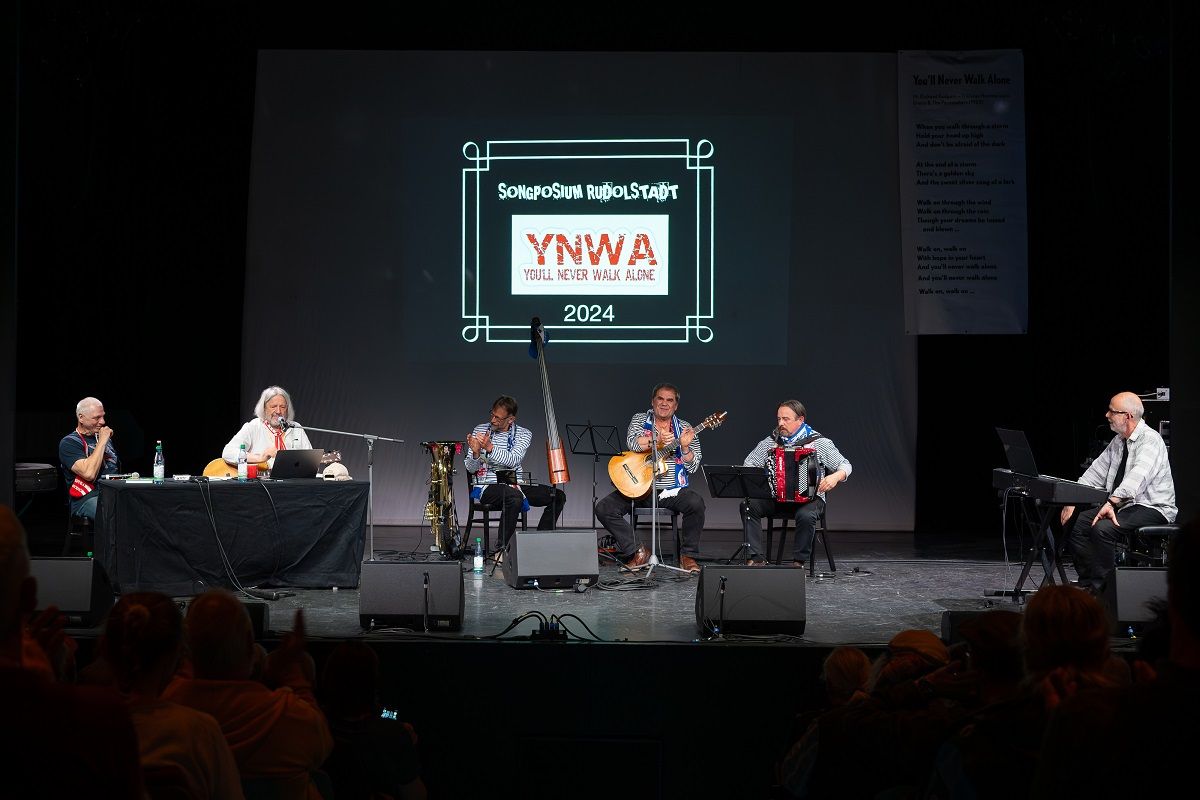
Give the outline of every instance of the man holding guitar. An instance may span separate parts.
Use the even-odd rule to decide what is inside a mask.
[[[628,569],[636,569],[648,563],[651,552],[636,540],[631,523],[625,519],[632,499],[638,506],[651,506],[651,483],[659,492],[657,506],[679,511],[683,518],[680,567],[696,574],[701,570],[696,560],[705,519],[705,504],[703,498],[689,487],[689,476],[699,468],[702,456],[696,429],[676,416],[680,395],[676,386],[662,382],[652,390],[650,410],[633,414],[627,433],[627,445],[630,451],[612,459],[608,470],[617,489],[598,502],[595,509],[597,518],[615,540],[620,557]]]

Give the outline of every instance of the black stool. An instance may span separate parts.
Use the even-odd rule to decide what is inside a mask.
[[[77,539],[81,544],[81,551],[85,554],[92,549],[94,538],[94,520],[89,517],[69,514],[68,526],[63,546],[62,557],[72,556],[73,544]]]
[[[1162,567],[1167,565],[1170,537],[1180,532],[1180,526],[1175,524],[1164,524],[1160,525],[1148,525],[1130,530],[1126,535],[1124,541],[1117,545],[1117,557],[1128,566]]]

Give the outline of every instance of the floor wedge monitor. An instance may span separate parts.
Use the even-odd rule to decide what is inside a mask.
[[[807,570],[786,566],[704,565],[698,581],[695,606],[697,626],[702,634],[802,635],[805,628],[805,584]]]
[[[593,529],[575,530],[519,531],[514,533],[502,565],[506,583],[515,588],[575,588],[580,591],[597,582],[599,575],[599,565],[596,533]]]
[[[464,606],[464,586],[461,561],[364,561],[362,567],[359,588],[359,615],[361,628],[399,627],[419,631],[461,631]]]
[[[102,622],[115,601],[113,590],[104,568],[92,558],[80,557],[47,557],[30,559],[30,572],[37,582],[38,608],[43,609],[51,605],[57,606],[62,614],[66,616],[69,625],[94,626]]]

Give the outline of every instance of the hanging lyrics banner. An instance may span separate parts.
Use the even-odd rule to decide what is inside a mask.
[[[1023,60],[1020,50],[965,52],[900,52],[897,57],[899,170],[906,333],[913,334],[992,334],[1025,333],[1028,326],[1028,271]]]

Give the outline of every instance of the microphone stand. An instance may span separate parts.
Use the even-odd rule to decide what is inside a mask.
[[[369,556],[368,561],[374,561],[373,538],[373,454],[375,441],[383,441],[404,444],[404,440],[376,435],[327,429],[291,423],[290,427],[299,428],[306,431],[314,431],[365,439],[367,446],[368,486],[368,544]]]
[[[658,442],[657,429],[652,420],[650,445],[651,465],[651,510],[651,554],[649,558],[646,575],[647,579],[652,575],[655,568],[660,567],[686,574],[690,576],[690,572],[680,567],[675,567],[661,562],[657,554],[657,547],[659,535],[658,509],[656,479],[655,468],[658,461]]]

